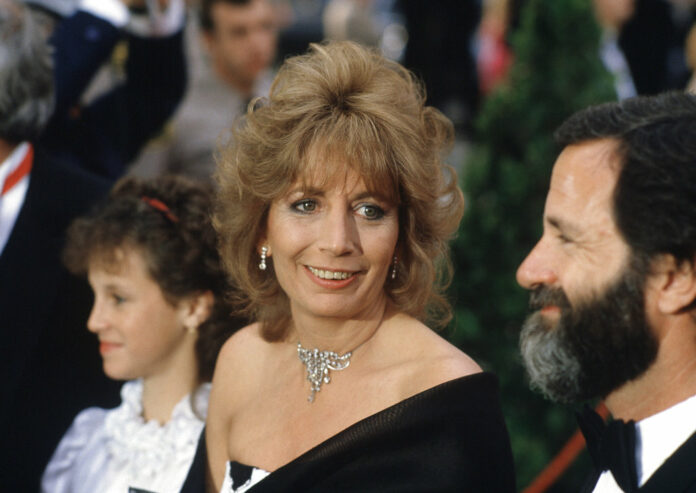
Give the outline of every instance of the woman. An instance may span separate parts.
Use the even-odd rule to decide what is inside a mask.
[[[122,388],[122,404],[114,409],[88,408],[78,415],[60,443],[46,469],[42,481],[42,491],[53,493],[66,492],[127,492],[131,488],[160,493],[180,490],[194,454],[206,411],[211,377],[217,354],[235,326],[229,315],[230,309],[221,296],[227,285],[216,247],[216,236],[210,220],[210,194],[208,189],[179,178],[169,177],[150,182],[127,178],[117,183],[107,200],[90,214],[75,221],[70,227],[64,257],[67,267],[75,273],[86,273],[95,295],[94,305],[87,323],[88,329],[97,335],[105,373],[112,379],[129,380]]]
[[[448,240],[456,230],[464,204],[452,169],[441,164],[443,148],[453,134],[451,123],[433,108],[424,106],[424,93],[408,71],[375,53],[348,42],[312,46],[308,55],[288,59],[279,71],[267,101],[259,101],[233,132],[234,145],[222,152],[218,173],[220,192],[215,218],[224,264],[243,294],[238,301],[256,322],[235,334],[223,347],[215,372],[206,431],[209,491],[382,491],[514,491],[511,452],[498,401],[495,378],[427,327],[421,320],[443,325],[450,312],[441,292]]]

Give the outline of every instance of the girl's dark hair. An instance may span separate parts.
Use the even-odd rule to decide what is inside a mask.
[[[196,352],[198,364],[198,379],[206,382],[211,380],[218,353],[223,343],[242,323],[231,317],[231,309],[225,300],[225,293],[230,289],[217,252],[217,237],[210,220],[212,191],[210,187],[176,176],[168,176],[149,180],[127,177],[117,182],[107,198],[88,214],[75,220],[68,230],[66,245],[63,254],[64,263],[72,273],[84,275],[94,262],[110,265],[117,264],[117,250],[122,247],[133,248],[141,252],[145,260],[149,274],[162,290],[165,300],[172,304],[186,296],[207,291],[212,292],[215,300],[209,318],[199,325]]]

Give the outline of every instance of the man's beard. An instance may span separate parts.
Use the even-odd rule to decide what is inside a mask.
[[[596,397],[604,397],[627,382],[641,375],[652,363],[657,356],[658,342],[646,319],[644,304],[644,282],[647,269],[634,259],[633,264],[624,269],[616,280],[601,294],[597,295],[573,308],[561,288],[540,287],[531,293],[530,307],[535,310],[554,305],[560,308],[561,314],[555,327],[552,321],[539,312],[532,313],[524,323],[520,337],[520,350],[533,389],[538,390],[552,400],[564,403],[580,402]]]

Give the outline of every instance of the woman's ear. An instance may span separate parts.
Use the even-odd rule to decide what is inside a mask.
[[[667,254],[659,256],[653,263],[650,276],[654,278],[652,285],[656,292],[658,309],[665,315],[678,314],[691,307],[696,299],[696,259],[689,261],[685,260],[678,262],[673,255]]]
[[[184,299],[180,303],[182,323],[189,333],[196,333],[199,326],[210,317],[215,300],[212,291],[208,290],[203,292],[192,295]]]

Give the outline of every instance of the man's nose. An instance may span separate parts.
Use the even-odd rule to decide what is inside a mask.
[[[517,269],[516,278],[518,284],[526,289],[532,289],[541,285],[554,285],[558,280],[556,272],[552,265],[551,258],[545,248],[543,237],[534,247]]]

